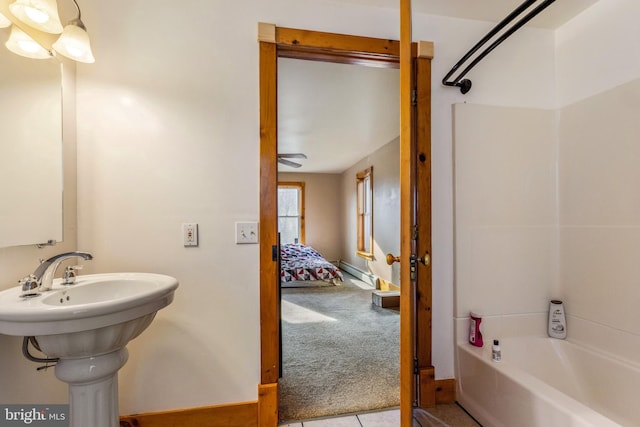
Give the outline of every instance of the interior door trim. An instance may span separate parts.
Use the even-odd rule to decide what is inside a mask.
[[[277,243],[277,59],[282,57],[393,68],[400,68],[400,41],[389,40],[278,27],[272,24],[260,23],[258,29],[260,76],[260,288],[260,313],[261,383],[259,387],[258,413],[259,426],[276,427],[278,422],[278,406],[277,391],[279,356],[279,326],[277,296],[277,280],[278,274],[276,262],[272,258],[272,247]],[[401,387],[401,413],[410,415],[414,399],[413,386],[413,343],[407,348],[409,341],[402,337],[408,333],[411,340],[415,339],[413,333],[401,327]],[[406,48],[410,59],[418,57],[418,44],[409,42]],[[407,366],[406,354],[410,354],[411,366]],[[427,98],[422,97],[417,100],[423,103]],[[409,385],[403,388],[409,376]],[[411,426],[403,420],[402,426]],[[424,290],[431,295],[431,289]],[[430,88],[431,82],[424,83]],[[407,165],[401,164],[401,169]]]

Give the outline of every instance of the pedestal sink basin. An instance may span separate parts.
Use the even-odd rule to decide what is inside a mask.
[[[148,273],[111,273],[79,276],[73,285],[62,285],[60,280],[56,280],[52,289],[34,297],[26,298],[21,297],[22,289],[17,287],[0,292],[0,334],[34,337],[41,351],[50,358],[59,358],[56,367],[56,376],[69,384],[71,411],[71,427],[117,427],[119,423],[117,391],[117,372],[126,362],[128,355],[126,344],[145,330],[151,323],[157,311],[171,303],[178,282],[174,277]]]

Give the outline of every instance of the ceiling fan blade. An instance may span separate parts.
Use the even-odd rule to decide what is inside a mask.
[[[280,158],[278,160],[279,163],[295,168],[298,168],[302,166],[301,164],[284,159]]]
[[[301,153],[284,153],[282,154],[278,154],[278,158],[288,158],[303,159],[307,159],[307,157],[305,154]]]

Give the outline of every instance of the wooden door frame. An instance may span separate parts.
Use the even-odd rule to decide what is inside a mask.
[[[278,425],[279,329],[279,310],[277,292],[277,265],[273,258],[273,249],[277,238],[277,59],[281,57],[382,67],[400,68],[402,84],[403,68],[401,55],[413,69],[413,63],[423,63],[416,69],[430,69],[433,52],[433,44],[429,42],[409,43],[403,53],[398,41],[278,27],[272,24],[260,23],[258,27],[260,82],[260,262],[261,382],[258,387],[258,425],[262,427],[274,427]],[[421,367],[431,368],[431,271],[429,266],[427,271],[421,272],[426,280],[420,280],[416,285],[417,302],[428,298],[428,313],[422,313],[421,322],[428,334],[423,333],[423,328],[415,329],[416,315],[413,305],[416,300],[409,286],[401,287],[401,314],[400,349],[401,359],[400,370],[402,426],[411,426],[411,413],[415,398],[414,387],[414,342],[419,344],[416,356]],[[419,114],[411,113],[412,122],[407,129],[401,129],[401,165],[401,171],[408,168],[406,154],[415,150],[419,153],[426,154],[429,161],[422,161],[422,165],[427,165],[430,179],[430,123],[431,83],[430,79],[423,83],[424,90],[418,90],[416,101]],[[410,252],[401,249],[401,256],[407,260],[401,265],[401,277],[407,278]],[[409,186],[405,176],[405,182],[401,176],[401,190],[406,196]],[[428,249],[430,254],[430,191],[427,196],[429,200]],[[411,92],[403,97],[401,83],[401,99],[411,104]],[[410,132],[414,137],[405,137],[403,142],[403,133]]]

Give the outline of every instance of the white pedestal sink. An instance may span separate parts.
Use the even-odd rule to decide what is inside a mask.
[[[8,335],[34,337],[43,353],[52,358],[59,358],[55,371],[57,378],[69,384],[71,427],[119,427],[117,371],[126,363],[128,356],[126,344],[141,333],[150,325],[157,311],[171,303],[178,282],[174,277],[148,273],[114,273],[79,276],[75,284],[64,286],[55,280],[53,289],[31,298],[21,298],[21,287],[12,288],[0,293],[0,333]]]

